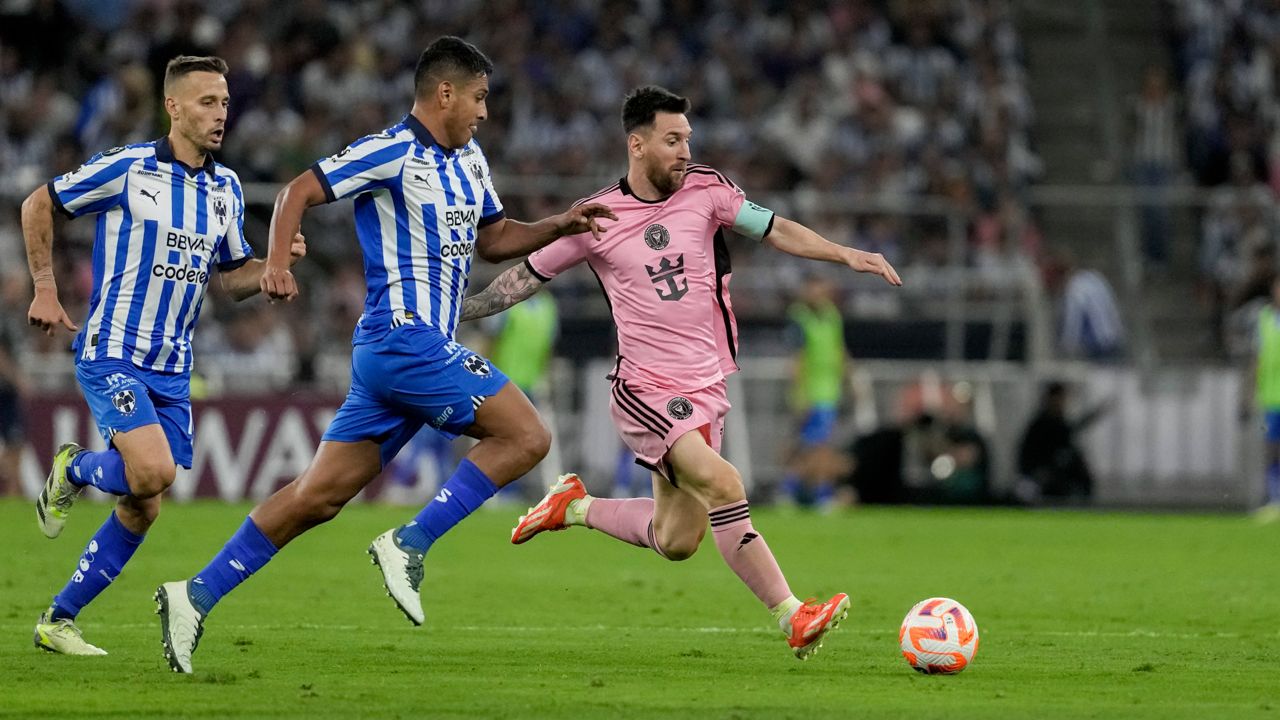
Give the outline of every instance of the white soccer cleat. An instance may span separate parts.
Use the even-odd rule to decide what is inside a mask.
[[[108,652],[83,640],[81,631],[71,619],[51,620],[52,607],[41,614],[34,631],[34,643],[36,647],[50,652],[76,656],[106,656]]]
[[[394,528],[376,537],[367,550],[374,564],[380,568],[388,595],[393,599],[399,608],[415,626],[420,626],[425,620],[419,590],[424,575],[423,562],[424,554],[411,549],[402,548],[395,537],[396,529]]]
[[[175,581],[162,584],[153,596],[157,603],[156,613],[160,615],[164,655],[173,671],[183,673],[192,673],[191,655],[195,652],[202,635],[205,616],[191,602],[188,589],[189,581]]]
[[[83,487],[78,487],[71,482],[67,475],[70,461],[85,449],[75,443],[66,443],[58,448],[54,456],[50,473],[47,477],[45,485],[35,504],[38,524],[42,532],[49,538],[55,538],[63,531],[71,506],[83,491]]]

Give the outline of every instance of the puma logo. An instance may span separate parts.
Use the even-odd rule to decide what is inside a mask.
[[[452,497],[452,493],[448,488],[443,488],[439,494],[435,496],[435,500],[442,503],[447,503],[449,497]]]
[[[158,190],[154,193],[148,193],[144,188],[139,188],[139,193],[145,197],[152,200],[154,205],[158,207]]]
[[[424,183],[430,188],[431,182],[429,176],[424,176],[414,173],[413,176],[414,179]]]

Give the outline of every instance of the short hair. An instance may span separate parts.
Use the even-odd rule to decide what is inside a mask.
[[[422,52],[416,66],[414,76],[415,96],[420,97],[443,81],[456,79],[462,76],[473,78],[477,76],[491,74],[494,69],[492,61],[475,46],[456,36],[442,36],[434,41]]]
[[[657,112],[678,113],[687,113],[691,106],[687,98],[679,96],[660,86],[650,85],[636,88],[627,95],[624,101],[622,111],[622,120],[624,131],[629,134],[639,127],[653,125]]]
[[[182,55],[173,58],[167,63],[163,83],[164,90],[167,94],[174,83],[186,75],[195,72],[213,72],[225,76],[229,71],[228,65],[222,58],[214,56],[192,56]]]

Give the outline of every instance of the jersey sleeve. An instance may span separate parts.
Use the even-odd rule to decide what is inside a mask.
[[[237,179],[232,177],[229,182],[230,187],[233,198],[233,219],[227,233],[218,247],[215,254],[214,263],[220,272],[227,272],[242,266],[255,256],[251,247],[244,238],[244,214],[245,206],[242,189]]]
[[[504,208],[495,190],[492,174],[486,159],[481,154],[483,166],[480,180],[481,190],[481,214],[477,227],[484,227],[505,218]]]
[[[547,282],[563,272],[586,259],[586,240],[592,236],[588,233],[559,238],[531,255],[524,261],[526,266],[534,276],[543,282]]]
[[[713,218],[723,227],[729,227],[739,234],[758,241],[763,239],[773,227],[774,213],[770,210],[747,200],[743,191],[726,178],[716,173],[716,181],[709,182],[706,189],[711,201]]]
[[[335,155],[319,160],[311,167],[322,187],[329,202],[352,197],[381,188],[391,181],[400,178],[410,142],[385,133],[380,135],[367,136],[354,142]]]
[[[115,148],[93,156],[76,170],[53,179],[48,184],[50,195],[56,207],[66,215],[73,218],[87,214],[100,213],[120,204],[125,190],[128,169],[141,155],[135,148]]]

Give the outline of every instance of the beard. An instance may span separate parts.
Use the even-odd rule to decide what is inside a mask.
[[[647,178],[656,190],[663,195],[666,196],[673,194],[682,187],[685,177],[683,171],[677,178],[670,168],[657,168],[651,167],[647,173]]]

